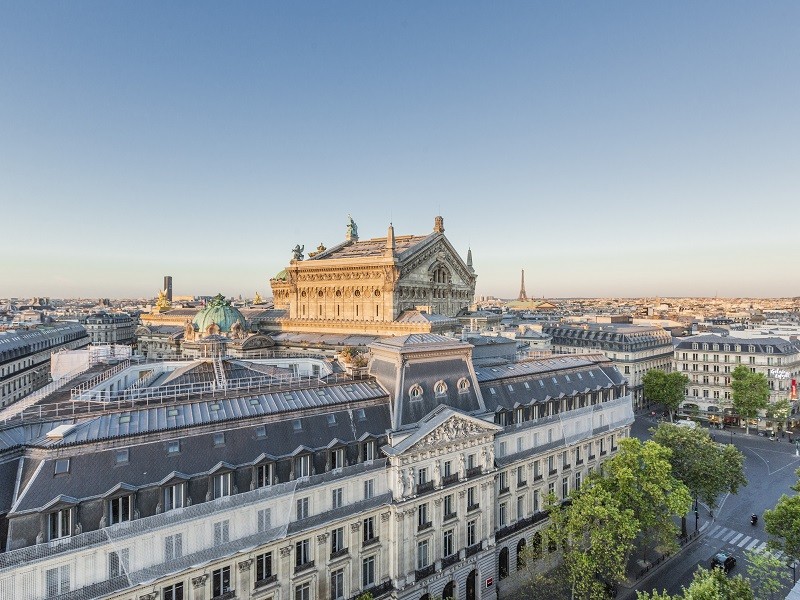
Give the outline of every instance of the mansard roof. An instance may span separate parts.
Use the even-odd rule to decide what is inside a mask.
[[[500,410],[511,410],[515,408],[607,389],[625,384],[626,380],[618,370],[609,362],[599,363],[576,357],[567,357],[533,362],[475,368],[486,409],[493,412]]]
[[[326,250],[307,259],[307,261],[315,261],[331,259],[378,257],[383,256],[386,249],[387,237],[353,241],[346,241]],[[430,237],[439,235],[433,233],[423,236],[408,235],[404,236],[395,236],[395,251],[397,255],[401,255],[412,250]]]
[[[26,459],[34,471],[29,477],[21,481],[13,512],[23,512],[40,509],[53,498],[62,494],[82,500],[102,497],[123,489],[131,491],[158,486],[175,477],[192,478],[211,475],[220,470],[233,470],[254,465],[267,460],[289,459],[298,452],[327,451],[331,440],[350,444],[370,437],[379,438],[391,427],[388,405],[384,404],[352,408],[344,406],[326,413],[286,415],[283,420],[265,423],[254,420],[245,423],[237,421],[220,424],[215,430],[194,433],[183,428],[144,441],[138,440],[128,448],[127,463],[116,463],[116,450],[123,447],[119,443],[105,449],[92,446],[90,452],[78,447],[71,453],[62,452],[58,458],[68,458],[70,462],[69,473],[53,476],[56,458]],[[180,439],[179,452],[169,453],[169,442]],[[14,481],[10,467],[5,467],[9,472],[0,471],[3,481]],[[224,433],[223,444],[216,443],[215,434]],[[256,429],[264,425],[266,436],[260,437]]]
[[[719,344],[719,351],[734,352],[737,345],[741,347],[741,351],[750,352],[749,347],[753,345],[755,353],[792,354],[800,353],[800,342],[793,342],[777,337],[739,338],[731,336],[709,335],[699,335],[680,339],[675,349],[687,350],[693,348],[693,344]],[[725,345],[730,346],[729,350],[723,350]]]

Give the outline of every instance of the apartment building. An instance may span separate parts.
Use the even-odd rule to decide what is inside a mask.
[[[564,356],[525,362],[498,361],[492,366],[474,367],[469,344],[433,333],[381,339],[370,346],[369,377],[362,380],[337,377],[283,379],[271,389],[265,381],[237,384],[236,373],[246,361],[217,360],[212,370],[204,360],[178,366],[168,387],[120,372],[116,377],[135,382],[140,406],[94,408],[91,415],[49,421],[36,427],[10,426],[0,437],[0,597],[198,600],[241,598],[281,600],[346,600],[369,592],[374,598],[490,600],[513,585],[518,553],[530,543],[545,569],[555,548],[543,537],[545,497],[551,492],[562,500],[616,450],[618,439],[627,436],[634,416],[626,381],[610,361],[598,355]],[[192,393],[196,380],[223,368],[227,374],[212,397]]]
[[[796,382],[800,373],[800,343],[777,337],[747,338],[714,335],[702,335],[682,339],[674,349],[674,368],[689,377],[689,383],[686,389],[686,398],[681,408],[685,414],[696,416],[713,424],[743,425],[738,415],[734,413],[732,403],[731,373],[738,365],[745,365],[753,371],[762,373],[767,377],[770,388],[770,403],[783,398],[796,400]],[[750,423],[761,428],[771,428],[772,424],[762,418]],[[795,393],[792,398],[793,382]],[[791,421],[797,420],[793,414]]]
[[[599,352],[604,353],[628,380],[629,390],[636,408],[644,406],[643,381],[644,374],[653,368],[669,372],[672,368],[674,347],[670,333],[658,326],[633,325],[628,324],[572,323],[558,323],[542,325],[542,333],[552,336],[552,352],[562,354],[575,354]]]

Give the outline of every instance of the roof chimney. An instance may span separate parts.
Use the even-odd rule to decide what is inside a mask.
[[[434,230],[432,230],[436,233],[444,233],[443,217],[441,216],[436,216],[435,219]]]

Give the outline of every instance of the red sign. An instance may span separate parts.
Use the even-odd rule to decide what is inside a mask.
[[[492,586],[493,584],[493,577],[490,577],[486,579],[486,588],[488,588]]]
[[[791,382],[791,399],[793,400],[797,399],[797,384],[796,379],[792,379]]]

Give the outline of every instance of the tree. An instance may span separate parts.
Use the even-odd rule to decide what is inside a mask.
[[[685,388],[688,383],[688,377],[679,372],[664,373],[663,371],[656,369],[651,369],[643,376],[644,390],[644,394],[646,398],[659,402],[668,410],[671,422],[675,412],[679,407],[685,396]]]
[[[656,591],[650,593],[644,592],[637,592],[637,600],[755,600],[749,582],[740,575],[733,577],[728,577],[722,569],[717,568],[710,571],[703,568],[698,568],[689,587],[683,589],[681,594],[671,595],[665,591],[660,593]]]
[[[715,443],[706,429],[682,427],[664,423],[653,430],[653,441],[672,450],[670,460],[673,475],[687,486],[693,496],[702,500],[712,512],[716,507],[719,495],[725,492],[737,493],[740,486],[747,484],[743,469],[744,455],[733,445],[722,445]],[[684,513],[682,517],[682,534],[686,536],[686,518]]]
[[[759,411],[767,408],[770,392],[767,377],[762,373],[753,373],[745,365],[739,365],[732,371],[732,391],[733,407],[738,414],[746,420],[746,432],[749,433],[750,420],[757,417]]]
[[[787,398],[782,398],[768,405],[767,410],[767,416],[781,424],[781,428],[785,428],[786,422],[791,412],[792,404]]]
[[[771,537],[768,543],[769,548],[780,551],[794,560],[800,559],[800,495],[787,496],[783,494],[774,509],[764,511],[765,530]],[[800,481],[790,488],[795,491],[800,493]],[[800,478],[800,468],[794,472]]]
[[[624,579],[627,560],[633,549],[633,542],[640,528],[631,509],[622,507],[618,499],[603,485],[601,477],[591,476],[582,487],[571,494],[569,503],[563,506],[550,506],[550,523],[547,529],[548,536],[557,540],[563,549],[563,557],[574,598],[606,599],[606,585],[618,583]]]
[[[621,510],[630,509],[645,539],[644,550],[646,554],[647,542],[672,550],[676,548],[676,528],[670,517],[686,514],[691,506],[691,498],[688,488],[673,475],[670,460],[672,454],[671,450],[651,440],[644,443],[635,438],[624,438],[619,441],[620,451],[612,458],[603,464],[603,477],[598,479],[598,483],[617,499]]]
[[[768,552],[745,551],[748,563],[747,572],[750,582],[754,589],[756,600],[774,600],[774,594],[780,592],[783,586],[782,579],[788,567],[776,556]]]

